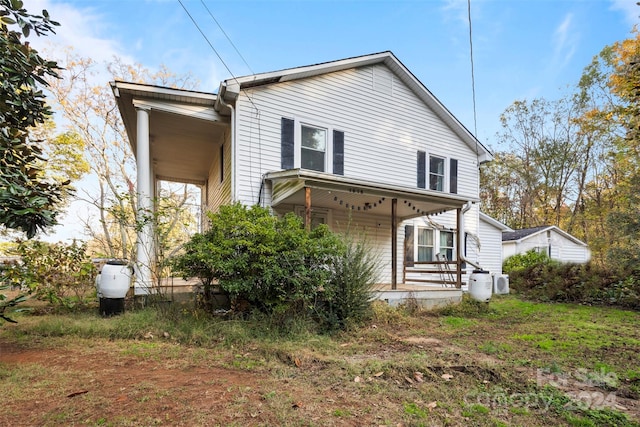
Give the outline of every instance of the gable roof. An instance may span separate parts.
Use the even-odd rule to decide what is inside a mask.
[[[392,52],[386,51],[377,53],[299,67],[270,72],[251,75],[224,80],[221,84],[218,92],[221,99],[215,104],[219,107],[223,100],[234,101],[243,89],[308,78],[333,72],[378,64],[384,64],[420,99],[464,141],[473,151],[477,152],[480,163],[491,161],[493,157],[490,151],[434,96],[423,83],[414,76],[396,57]]]
[[[546,226],[540,226],[516,230],[510,231],[504,231],[502,234],[502,242],[515,242],[519,243],[527,238],[549,231],[554,231],[579,245],[588,246],[588,245],[570,234],[555,226],[544,225]]]
[[[508,231],[514,231],[513,229],[492,217],[482,212],[479,212],[479,216],[480,220],[481,220],[503,232]]]

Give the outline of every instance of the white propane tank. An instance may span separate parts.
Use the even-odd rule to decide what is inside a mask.
[[[100,273],[98,283],[97,281],[98,291],[98,295],[103,298],[125,298],[130,286],[132,274],[131,268],[126,260],[109,260],[103,267]]]
[[[474,270],[469,279],[469,293],[472,298],[478,301],[484,302],[488,302],[492,295],[492,278],[489,271],[481,270]]]

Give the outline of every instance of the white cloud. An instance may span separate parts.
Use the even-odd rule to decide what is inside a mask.
[[[553,57],[550,62],[550,71],[556,73],[568,65],[576,51],[579,38],[579,34],[574,31],[573,20],[573,14],[568,13],[554,32],[552,40],[553,48]]]
[[[56,34],[45,37],[33,37],[31,43],[37,49],[41,49],[48,44],[56,45],[56,50],[72,46],[75,52],[82,57],[89,57],[97,62],[110,61],[115,56],[119,56],[128,62],[133,60],[126,53],[124,48],[111,37],[109,26],[106,22],[94,8],[90,7],[79,8],[66,3],[48,0],[34,0],[28,5],[30,13],[40,13],[44,8],[48,11],[52,20],[59,22],[60,26],[56,28]]]
[[[637,4],[637,0],[611,0],[611,10],[618,10],[623,12],[626,21],[631,25],[635,25],[640,24],[640,8]]]

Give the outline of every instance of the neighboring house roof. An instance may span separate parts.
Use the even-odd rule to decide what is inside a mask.
[[[504,232],[507,231],[514,231],[513,229],[499,221],[488,215],[482,212],[479,212],[479,218],[485,222],[491,225],[499,230]],[[504,236],[503,239],[504,241]]]
[[[240,92],[246,89],[271,84],[307,78],[339,71],[377,64],[384,64],[427,105],[470,147],[477,153],[480,163],[491,161],[493,157],[489,150],[460,122],[451,113],[390,51],[386,51],[367,55],[354,57],[311,65],[252,75],[228,79],[222,82],[218,91],[220,98],[216,104],[218,109],[225,99],[230,101],[236,99]],[[393,100],[389,98],[389,105],[393,107]]]
[[[502,235],[502,242],[520,242],[530,237],[553,230],[564,237],[578,244],[586,247],[588,245],[570,234],[555,226],[544,225],[546,226],[541,226],[516,230],[510,231],[504,231]]]

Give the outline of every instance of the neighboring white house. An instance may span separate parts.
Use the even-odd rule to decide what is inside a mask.
[[[221,82],[217,94],[197,92],[126,82],[111,83],[137,162],[139,207],[151,209],[157,181],[165,180],[197,184],[202,190],[202,201],[208,210],[215,211],[222,205],[238,201],[247,205],[258,204],[269,207],[276,213],[298,212],[309,225],[321,222],[338,232],[350,227],[365,233],[382,254],[383,272],[381,280],[393,288],[404,281],[405,268],[416,262],[436,262],[445,256],[452,270],[453,283],[460,287],[466,259],[476,264],[480,256],[477,247],[471,249],[466,246],[479,232],[479,165],[492,159],[491,154],[390,51],[296,68],[229,79]],[[143,266],[150,264],[151,228],[140,230],[138,247],[139,287],[149,286],[149,277]],[[407,225],[412,225],[415,245],[409,251],[406,237]]]
[[[503,253],[503,233],[513,231],[511,228],[482,212],[480,212],[480,233],[481,251],[480,262],[483,268],[495,275],[502,275],[502,266],[504,258]]]
[[[513,255],[525,253],[530,250],[546,253],[551,258],[561,262],[570,263],[585,263],[590,260],[591,254],[587,244],[566,232],[555,226],[541,226],[525,229],[506,231],[502,233],[502,242],[503,260]]]

